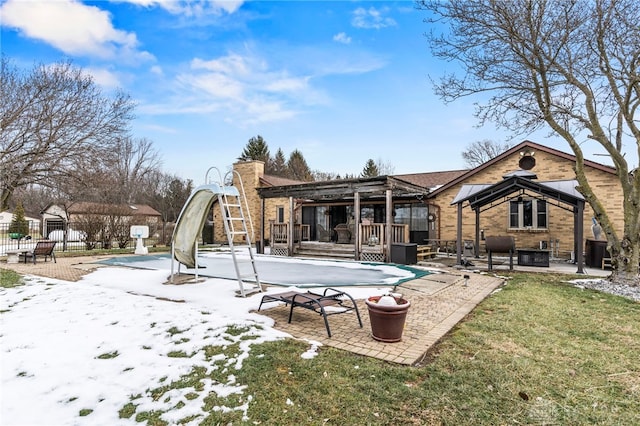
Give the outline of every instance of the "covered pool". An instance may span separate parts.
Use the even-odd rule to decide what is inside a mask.
[[[279,257],[267,255],[254,255],[256,266],[261,283],[274,285],[306,287],[331,286],[361,286],[394,285],[430,274],[428,271],[402,265],[348,261],[324,260]],[[236,274],[231,253],[225,252],[205,253],[198,255],[198,275],[213,278],[236,279]],[[171,271],[171,254],[149,254],[151,255],[118,257],[102,261],[100,263],[116,266]],[[250,267],[248,254],[236,254],[242,269]],[[181,267],[181,273],[195,274],[195,269]],[[174,263],[174,273],[177,269],[177,263]]]

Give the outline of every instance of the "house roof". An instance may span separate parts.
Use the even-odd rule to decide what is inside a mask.
[[[260,177],[261,184],[264,186],[276,186],[293,185],[305,183],[305,182],[272,175],[264,175]]]
[[[431,192],[429,196],[434,196],[441,192],[446,190],[457,184],[465,181],[471,176],[491,167],[513,154],[528,148],[532,149],[536,151],[545,152],[570,161],[575,163],[576,159],[575,155],[570,154],[527,140],[526,140],[477,167],[467,171],[456,177],[447,183]],[[591,167],[608,173],[615,174],[615,168],[585,159],[584,162],[585,166]]]
[[[451,171],[445,171],[421,173],[394,175],[397,178],[405,181],[431,190],[435,190],[453,180],[467,173],[469,170],[453,170]]]
[[[120,214],[126,213],[127,215],[136,216],[161,216],[161,213],[151,207],[151,206],[139,204],[119,204],[121,205],[87,202],[75,202],[68,206],[67,210],[69,214],[79,214],[105,212],[105,213],[112,212],[116,212]]]

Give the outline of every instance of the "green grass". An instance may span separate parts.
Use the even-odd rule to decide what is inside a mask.
[[[0,268],[0,287],[5,288],[11,288],[23,285],[24,283],[21,275],[11,270]]]

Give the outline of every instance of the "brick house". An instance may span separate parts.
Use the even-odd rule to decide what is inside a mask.
[[[451,203],[463,184],[491,184],[501,181],[504,176],[519,169],[535,173],[538,181],[556,181],[574,179],[575,156],[529,141],[524,141],[491,160],[473,169],[431,192],[429,197],[431,201],[439,207],[441,213],[440,228],[441,238],[455,240],[457,231],[456,220],[457,209]],[[531,195],[525,194],[524,199],[507,200],[502,204],[486,211],[482,214],[480,226],[484,235],[509,235],[514,237],[518,247],[546,247],[554,250],[558,257],[570,258],[574,245],[574,235],[573,222],[569,213],[550,203],[540,202]],[[585,159],[586,175],[593,188],[596,195],[604,205],[612,221],[622,230],[623,224],[622,201],[622,191],[614,168],[590,161]],[[463,213],[462,228],[463,240],[473,240],[475,232],[474,214],[469,208]],[[585,231],[591,228],[593,213],[589,205],[585,207],[583,222]],[[579,242],[578,246],[585,247],[586,240],[592,238],[591,232],[584,232],[585,241]],[[528,212],[522,211],[525,207],[530,208]],[[522,204],[528,200],[533,203]]]
[[[264,175],[264,163],[255,161],[235,163],[234,168],[242,178],[253,220],[254,242],[269,240],[269,223],[286,223],[293,214],[295,222],[311,226],[311,241],[320,241],[316,225],[324,220],[330,229],[353,218],[356,205],[360,206],[359,221],[385,222],[388,217],[393,224],[403,224],[409,229],[407,240],[420,245],[455,241],[457,234],[457,207],[451,204],[463,185],[478,184],[490,185],[499,182],[508,174],[520,170],[535,176],[538,181],[554,181],[575,179],[575,156],[529,141],[524,141],[474,169],[396,175],[385,177],[305,183]],[[535,194],[522,193],[515,199],[507,199],[483,213],[479,222],[483,236],[496,235],[514,236],[518,247],[546,248],[556,257],[569,259],[574,253],[574,228],[571,214]],[[615,171],[612,167],[585,160],[586,175],[614,223],[622,230],[623,223],[622,204],[622,191]],[[473,240],[476,232],[475,213],[470,209],[463,209],[461,232],[464,240]],[[226,241],[218,210],[214,208],[214,228],[217,242]],[[381,192],[354,203],[354,192],[364,193],[371,185],[378,185]],[[588,204],[584,211],[584,230],[590,230],[593,213]],[[584,241],[578,242],[577,247],[585,247],[586,240],[592,237],[590,231],[584,231]],[[390,218],[385,212],[390,204],[393,211]],[[386,201],[383,188],[387,188],[390,200]]]

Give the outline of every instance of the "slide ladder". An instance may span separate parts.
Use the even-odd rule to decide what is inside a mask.
[[[240,289],[239,293],[243,298],[248,294],[262,291],[262,288],[256,267],[254,254],[251,243],[253,239],[253,226],[245,192],[240,176],[237,171],[232,171],[237,175],[241,190],[236,194],[225,191],[218,197],[218,201],[230,250],[233,260],[235,270]],[[246,249],[248,254],[248,260],[239,258],[236,251],[236,247],[240,250]],[[244,283],[247,279],[255,283],[255,287],[245,290]],[[251,230],[251,236],[249,233],[249,227]]]

